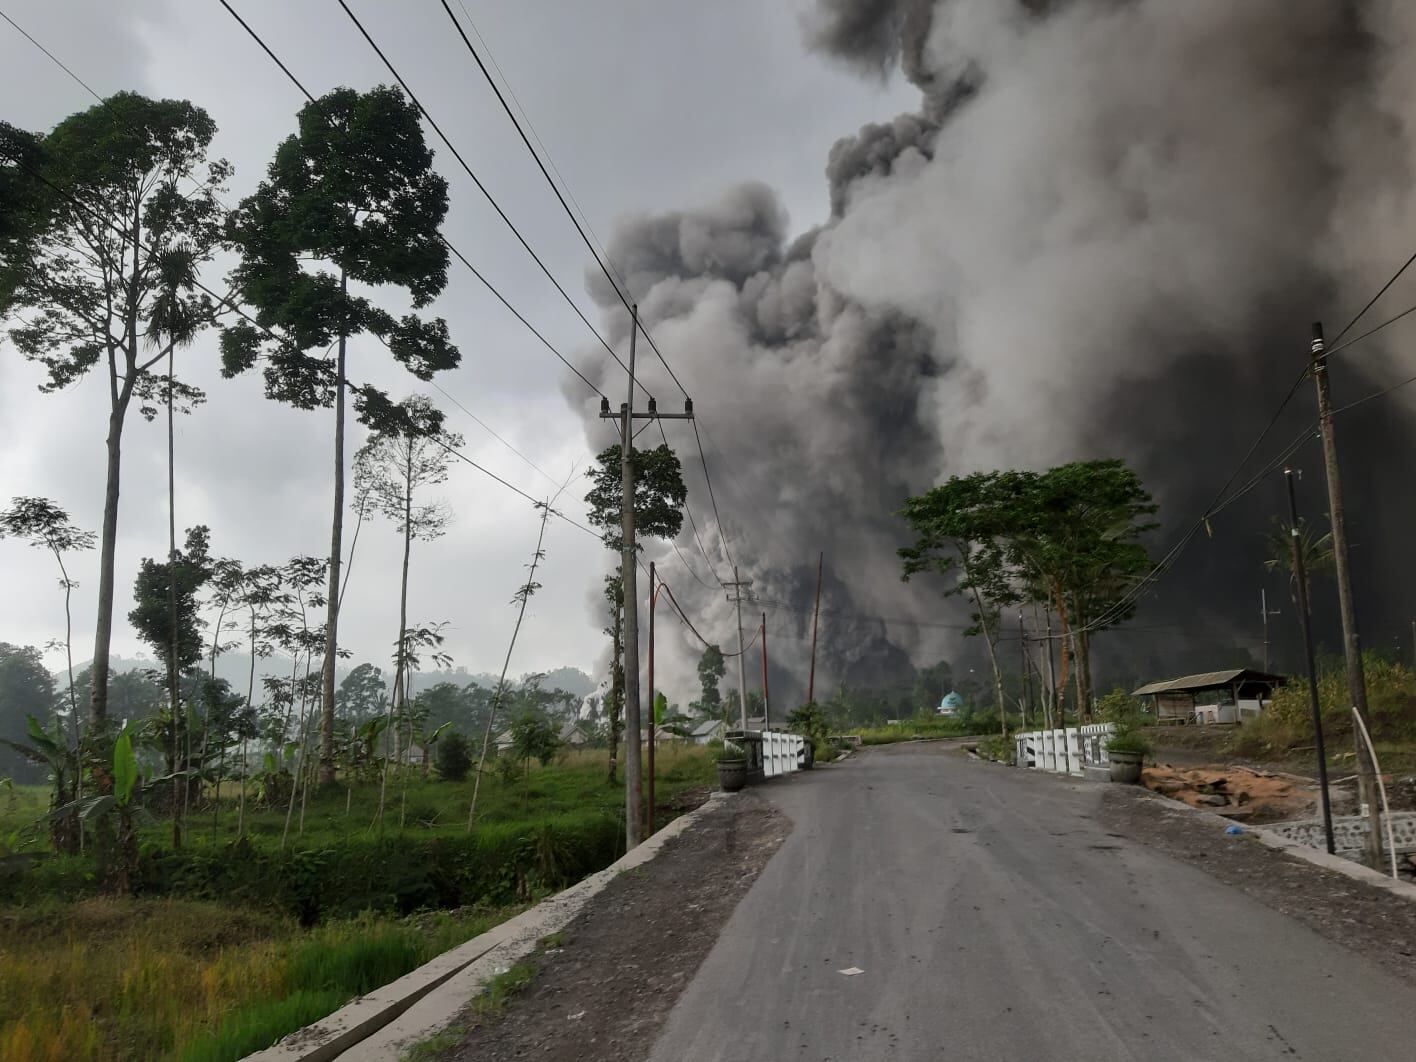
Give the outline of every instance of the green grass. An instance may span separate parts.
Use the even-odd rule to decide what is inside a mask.
[[[388,919],[367,916],[303,931],[288,918],[206,902],[94,899],[0,911],[0,1057],[12,1062],[47,1059],[114,1060],[171,1058],[215,1062],[238,1059],[333,1011],[349,999],[388,982],[517,913],[521,906]]]

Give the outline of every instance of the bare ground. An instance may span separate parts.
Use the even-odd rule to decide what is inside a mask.
[[[530,961],[537,968],[533,981],[500,1012],[478,1019],[470,1007],[460,1022],[467,1030],[460,1043],[435,1057],[448,1062],[495,1062],[531,1058],[553,1062],[633,1062],[646,1058],[669,1011],[712,947],[724,923],[790,830],[789,820],[750,789],[702,818],[689,831],[669,843],[652,862],[621,875],[586,907],[555,946]]]

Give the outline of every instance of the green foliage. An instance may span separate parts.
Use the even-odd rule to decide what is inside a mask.
[[[198,594],[213,576],[212,559],[209,554],[209,529],[203,525],[186,530],[185,550],[178,550],[172,562],[160,562],[144,557],[134,585],[133,595],[135,604],[128,617],[136,633],[152,648],[155,655],[166,664],[170,653],[175,653],[175,665],[179,673],[193,667],[203,657],[204,641],[200,627]],[[169,593],[175,588],[177,623],[176,645],[174,650]]]
[[[24,743],[30,732],[26,722],[27,716],[47,720],[57,705],[55,683],[37,648],[0,642],[0,773],[13,776],[20,781],[36,781],[43,778],[42,762],[16,749],[12,742]]]
[[[726,666],[720,647],[713,645],[705,648],[697,664],[697,671],[701,688],[700,698],[693,706],[701,716],[719,718],[722,706],[720,684],[726,672]]]
[[[436,768],[441,778],[453,782],[460,782],[465,780],[472,764],[470,747],[467,738],[457,730],[451,730],[443,734],[436,748]]]
[[[379,87],[364,93],[341,87],[304,106],[298,114],[298,131],[281,143],[261,185],[231,215],[226,234],[242,258],[231,276],[239,297],[255,309],[258,322],[281,337],[275,344],[246,322],[227,327],[222,336],[223,372],[230,376],[253,367],[263,350],[267,396],[304,410],[332,406],[339,381],[322,354],[336,339],[370,332],[384,341],[395,359],[421,380],[457,365],[460,359],[442,320],[423,321],[411,314],[398,319],[366,297],[348,292],[340,276],[372,286],[397,285],[407,289],[415,308],[426,306],[446,285],[448,252],[437,233],[447,211],[446,181],[432,169],[432,153],[425,144],[417,108],[395,88]],[[358,388],[359,419],[373,428],[398,425],[398,411],[383,393],[371,388]],[[335,273],[307,266],[309,259],[334,266]]]
[[[863,745],[888,744],[920,739],[960,737],[970,735],[972,729],[965,720],[956,718],[932,718],[924,720],[906,720],[897,724],[880,727],[859,727],[846,731],[860,736]]]
[[[1374,742],[1416,740],[1416,678],[1408,667],[1368,649],[1362,656],[1368,695],[1369,725]],[[1345,663],[1340,659],[1320,662],[1318,678],[1319,699],[1325,738],[1330,747],[1340,740],[1351,738],[1354,727],[1347,688]],[[1314,738],[1308,685],[1304,678],[1296,678],[1275,691],[1265,716],[1285,731],[1289,740],[1296,744],[1310,744]]]
[[[525,764],[534,759],[546,767],[553,760],[560,745],[554,725],[547,719],[535,713],[525,712],[516,719],[510,727],[511,747],[508,752],[519,763]]]
[[[811,742],[814,756],[819,760],[824,761],[830,757],[827,739],[830,729],[825,713],[819,704],[812,700],[794,709],[789,713],[787,723],[789,730],[802,736]]]
[[[1152,753],[1153,747],[1144,734],[1137,730],[1119,730],[1106,740],[1106,749],[1110,752],[1127,752],[1147,756]]]
[[[1097,717],[1103,722],[1114,723],[1118,733],[1129,732],[1146,725],[1150,721],[1144,712],[1142,702],[1117,686],[1098,700],[1096,710]]]
[[[636,538],[673,539],[681,530],[687,493],[679,460],[666,443],[652,449],[632,451],[631,461],[634,473],[634,514]],[[597,454],[597,466],[586,474],[592,479],[592,487],[585,499],[589,507],[588,519],[591,525],[601,530],[603,540],[608,548],[618,551],[623,549],[621,529],[622,496],[620,446],[616,444]]]

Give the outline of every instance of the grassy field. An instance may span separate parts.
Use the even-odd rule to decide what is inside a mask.
[[[533,767],[526,779],[484,778],[473,834],[465,829],[471,785],[416,777],[390,782],[382,838],[374,823],[378,785],[333,786],[309,798],[302,831],[298,803],[281,851],[287,808],[249,809],[247,838],[236,844],[234,801],[224,799],[217,827],[209,807],[192,817],[183,851],[170,851],[170,823],[161,820],[142,829],[143,873],[137,898],[98,897],[91,866],[83,859],[40,855],[34,865],[0,883],[12,900],[0,906],[0,1058],[8,1062],[169,1059],[202,1062],[240,1058],[497,923],[539,898],[609,863],[623,851],[623,787],[606,785],[606,752],[571,753],[547,768]],[[712,784],[715,770],[705,748],[659,750],[656,801],[661,807],[686,790]],[[43,787],[21,787],[0,795],[0,840],[19,831],[24,852],[47,849],[47,841],[30,826],[47,802]]]

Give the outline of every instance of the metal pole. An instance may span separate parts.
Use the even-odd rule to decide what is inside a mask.
[[[1338,591],[1350,705],[1367,721],[1369,717],[1366,686],[1354,603],[1340,474],[1332,417],[1330,389],[1322,324],[1314,322],[1310,349],[1312,374],[1315,379],[1328,494],[1333,553]],[[1360,799],[1366,803],[1370,829],[1366,853],[1369,866],[1379,870],[1381,861],[1380,816],[1377,806],[1373,766],[1368,750],[1355,733],[1354,740]]]
[[[1315,665],[1315,658],[1308,603],[1305,566],[1302,554],[1292,467],[1285,466],[1284,470],[1290,509],[1290,542],[1294,575],[1297,585],[1298,608],[1303,632],[1312,718],[1315,730],[1315,741],[1326,845],[1330,855],[1335,853],[1324,741]]]
[[[811,654],[809,672],[807,704],[814,703],[814,677],[816,658],[817,638],[824,555],[824,551],[819,554],[812,631]],[[1416,631],[1416,623],[1412,628]]]
[[[744,733],[747,729],[747,723],[745,685],[745,647],[743,630],[741,605],[742,601],[742,588],[738,568],[735,564],[734,569],[735,596],[739,643],[738,660],[741,728]]]
[[[636,847],[641,839],[641,715],[638,644],[638,606],[635,535],[633,451],[633,403],[634,397],[637,327],[637,305],[631,308],[631,333],[628,368],[628,399],[622,411],[621,439],[622,581],[625,616],[624,629],[624,645],[626,760],[625,765],[626,850]]]
[[[763,732],[770,730],[770,702],[768,672],[768,656],[766,622],[766,616],[763,612],[760,629],[761,641],[762,681],[763,699]]]
[[[646,770],[647,783],[646,836],[652,836],[654,828],[655,784],[656,704],[654,677],[655,647],[655,612],[657,596],[656,563],[651,561],[649,565],[649,613],[647,667],[647,682],[649,705],[647,761]]]

